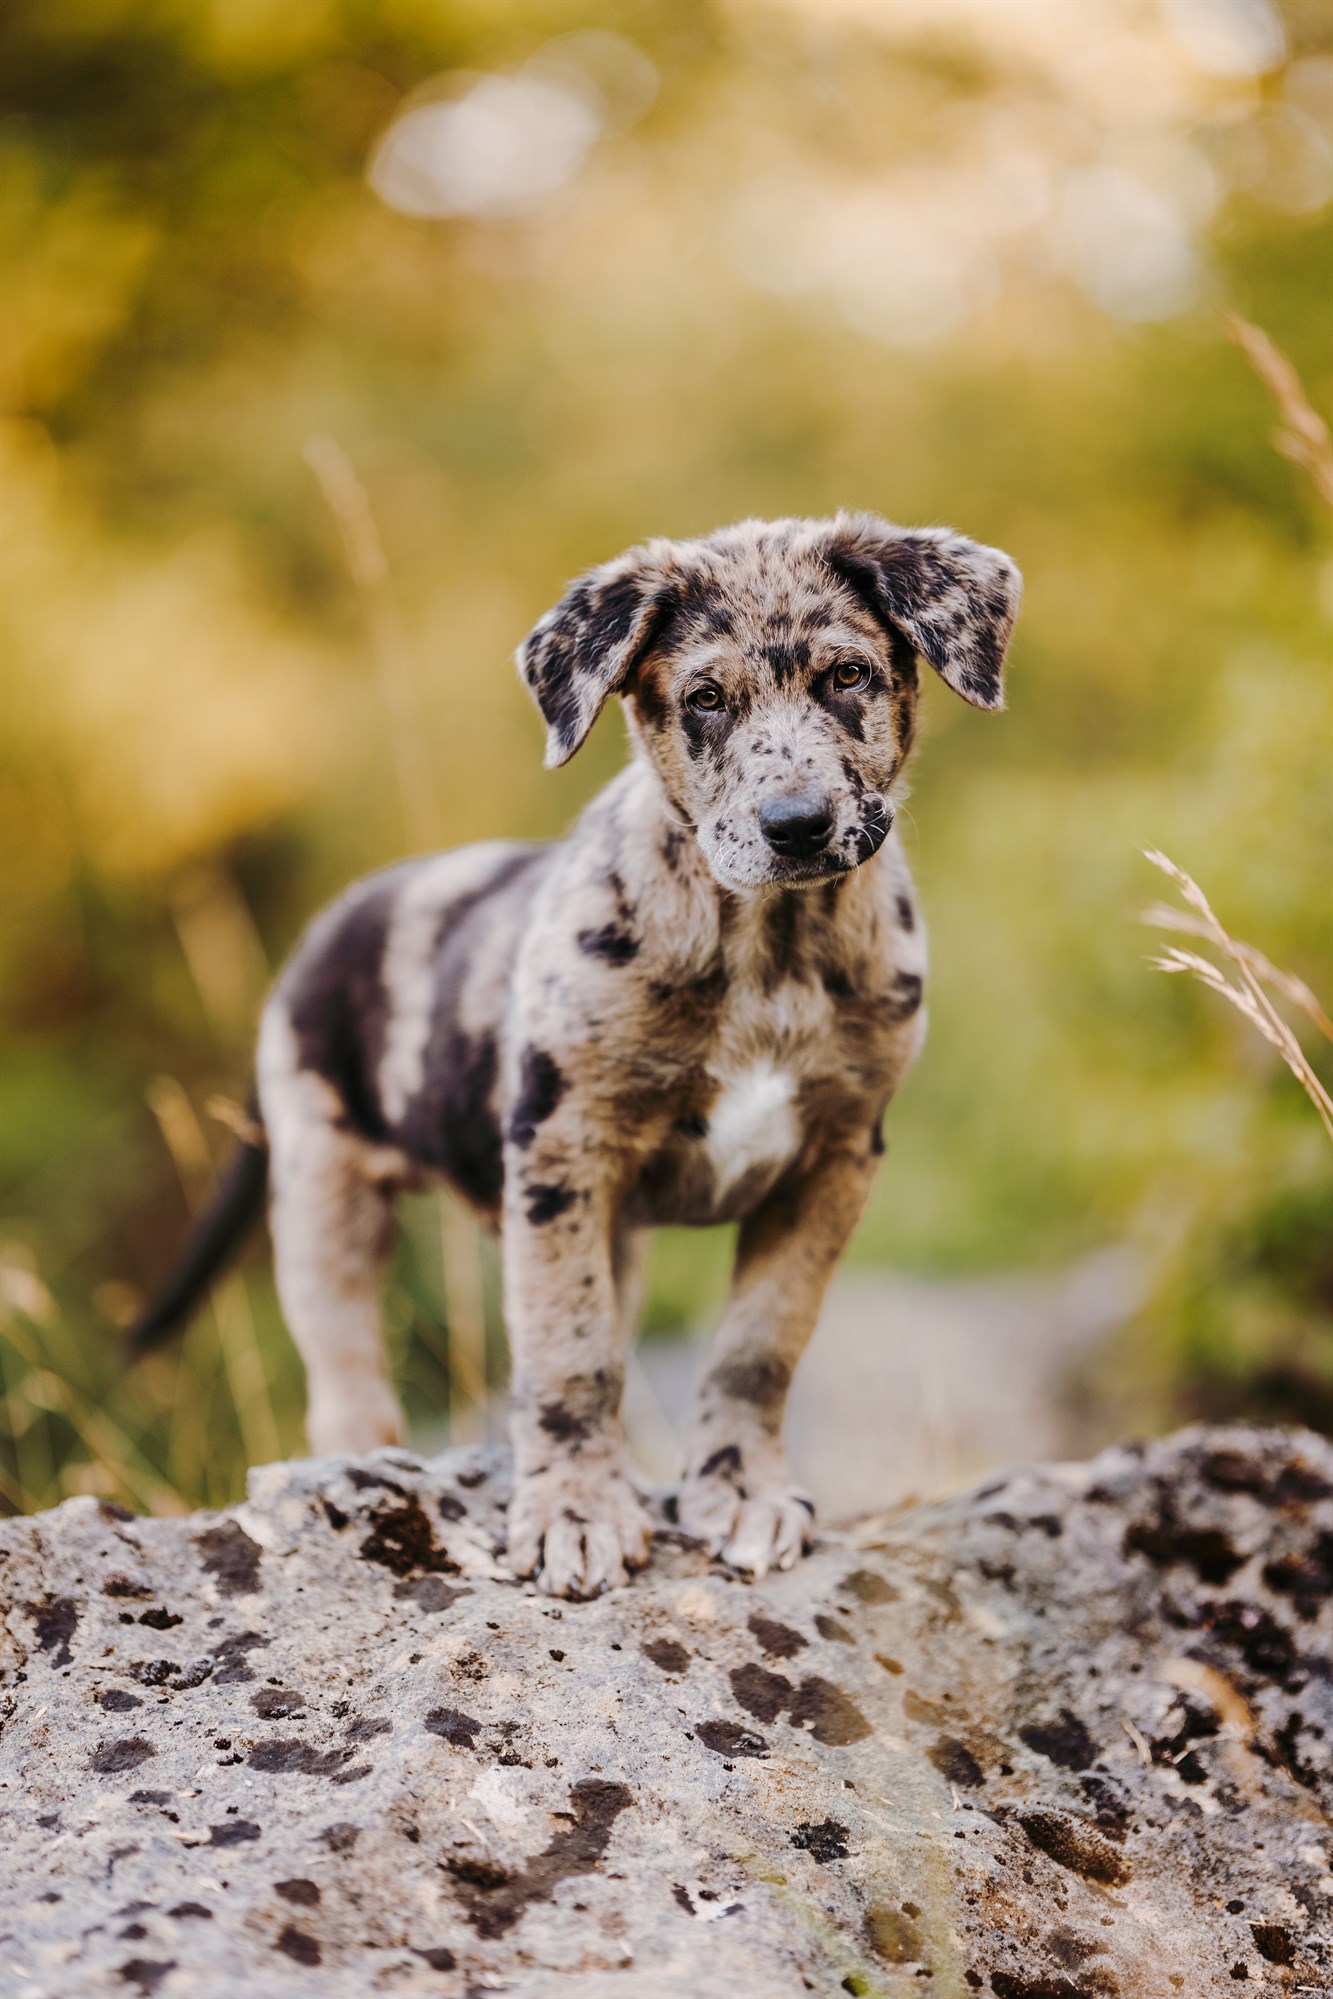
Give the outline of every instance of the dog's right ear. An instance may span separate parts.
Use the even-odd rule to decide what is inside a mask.
[[[571,585],[559,603],[541,619],[517,651],[519,670],[548,727],[544,764],[549,770],[563,765],[583,743],[609,695],[620,691],[637,663],[649,649],[669,610],[660,567],[647,548],[637,548],[584,574]]]

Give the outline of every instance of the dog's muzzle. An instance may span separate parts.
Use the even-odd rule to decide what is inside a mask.
[[[760,808],[758,816],[760,828],[769,846],[782,860],[799,863],[813,860],[827,848],[832,837],[835,823],[833,803],[826,793],[798,792],[768,801]]]

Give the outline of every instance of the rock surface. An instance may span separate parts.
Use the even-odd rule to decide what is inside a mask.
[[[1085,1465],[1019,1469],[959,1498],[828,1534],[800,1569],[752,1587],[719,1571],[664,1521],[650,1569],[626,1592],[588,1604],[554,1604],[502,1575],[504,1462],[483,1452],[270,1466],[252,1473],[248,1503],[220,1515],[147,1521],[87,1498],[0,1529],[6,1647],[0,1760],[6,1992],[21,1995],[226,1995],[584,1995],[595,1999],[782,1999],[807,1993],[1098,1999],[1333,1991],[1329,1806],[1333,1789],[1333,1449],[1313,1436],[1230,1428],[1112,1450]]]

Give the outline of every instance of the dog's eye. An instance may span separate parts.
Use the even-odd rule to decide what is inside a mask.
[[[846,660],[834,667],[831,678],[834,686],[840,691],[861,691],[868,685],[870,680],[870,668],[864,663],[853,660]]]
[[[715,682],[707,681],[691,690],[687,698],[687,705],[697,711],[716,712],[724,706],[724,697],[721,689]]]

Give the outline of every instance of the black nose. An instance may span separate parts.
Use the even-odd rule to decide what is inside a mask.
[[[759,809],[759,822],[763,834],[776,853],[787,859],[803,859],[813,857],[827,846],[833,832],[834,818],[832,803],[826,794],[801,792],[770,800]]]

